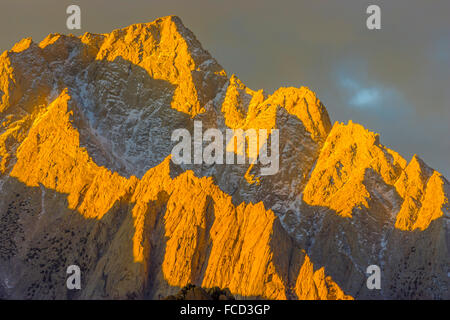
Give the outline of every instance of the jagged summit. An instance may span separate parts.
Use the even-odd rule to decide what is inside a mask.
[[[80,37],[52,33],[37,45],[28,37],[0,56],[0,295],[9,298],[157,298],[174,294],[188,283],[204,288],[229,288],[234,296],[275,299],[422,298],[448,299],[448,252],[449,182],[415,155],[409,163],[397,153],[381,144],[378,135],[353,122],[332,124],[326,109],[316,95],[306,87],[281,88],[270,94],[249,88],[233,74],[231,78],[176,16],[169,16],[144,24],[137,24],[105,34],[86,33]],[[175,165],[169,160],[172,147],[171,134],[177,128],[192,130],[194,120],[202,121],[204,128],[280,129],[280,170],[273,176],[259,176],[259,165]],[[84,273],[83,292],[73,294],[65,289],[66,264],[79,264]],[[379,265],[383,271],[381,292],[366,289],[366,267],[373,264]]]

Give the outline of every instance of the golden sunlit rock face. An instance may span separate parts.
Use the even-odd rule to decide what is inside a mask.
[[[397,153],[385,147],[379,143],[379,136],[368,131],[361,126],[351,122],[347,125],[336,123],[325,143],[314,170],[304,192],[303,198],[306,203],[313,205],[328,207],[345,217],[351,217],[353,208],[362,206],[368,208],[371,195],[367,189],[365,183],[368,171],[378,174],[385,184],[394,186],[403,203],[396,219],[395,227],[403,230],[426,229],[432,221],[443,215],[443,209],[449,202],[444,190],[445,181],[441,174],[429,168],[415,155],[409,164]]]
[[[280,88],[270,95],[249,89],[234,74],[230,78],[177,17],[172,16],[99,35],[87,33],[81,37],[52,34],[37,45],[28,37],[0,56],[0,297],[14,298],[49,299],[155,299],[175,294],[188,283],[207,288],[228,288],[236,297],[269,299],[448,298],[448,181],[416,156],[409,162],[380,143],[379,136],[354,123],[332,125],[325,107],[309,88]],[[176,166],[171,161],[171,133],[178,128],[192,129],[194,120],[202,121],[204,128],[235,129],[280,129],[280,171],[272,176],[260,176],[257,165]],[[373,292],[365,288],[365,269],[374,263],[383,268],[383,291]],[[83,290],[73,293],[65,288],[66,267],[73,264],[79,265],[83,273]]]

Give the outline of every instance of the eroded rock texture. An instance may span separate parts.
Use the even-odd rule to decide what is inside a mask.
[[[173,295],[189,283],[205,288],[227,288],[232,295],[243,298],[288,299],[413,298],[449,299],[449,183],[442,175],[430,168],[416,155],[409,163],[397,153],[380,144],[378,136],[353,123],[332,125],[326,110],[316,95],[307,88],[281,88],[270,95],[249,89],[235,75],[229,76],[177,17],[171,16],[146,24],[135,25],[101,35],[87,33],[81,37],[53,34],[38,44],[26,38],[0,56],[0,297],[26,299],[156,299]],[[193,129],[194,120],[202,121],[204,129],[280,129],[280,171],[275,175],[261,176],[259,164],[221,165],[173,165],[170,154],[173,146],[171,135],[176,128]],[[66,290],[66,267],[73,264],[80,265],[82,272],[82,291]],[[369,291],[366,287],[366,268],[374,263],[382,268],[382,290]]]

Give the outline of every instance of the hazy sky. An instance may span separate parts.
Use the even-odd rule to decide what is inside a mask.
[[[307,86],[315,91],[326,107],[333,121],[347,121],[351,119],[380,134],[382,143],[399,152],[408,160],[415,152],[430,165],[450,179],[450,0],[410,0],[381,1],[349,0],[308,1],[296,0],[226,0],[130,0],[126,1],[110,0],[71,1],[61,0],[0,0],[0,51],[8,50],[21,38],[31,36],[37,43],[49,33],[58,32],[80,34],[87,32],[105,33],[134,23],[149,22],[159,17],[174,14],[180,16],[185,25],[192,30],[203,45],[218,61],[230,75],[234,73],[252,89],[264,89],[270,93],[281,86]],[[66,30],[66,7],[71,4],[79,4],[82,11],[82,28],[80,32]],[[381,6],[381,30],[369,31],[366,27],[366,9],[370,3]]]

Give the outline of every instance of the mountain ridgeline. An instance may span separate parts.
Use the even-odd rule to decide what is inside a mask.
[[[230,77],[175,15],[144,24],[137,24],[105,34],[86,33],[82,36],[51,34],[38,44],[25,38],[0,56],[0,295],[4,299],[159,299],[176,294],[189,283],[207,290],[217,287],[240,299],[449,299],[450,251],[448,181],[416,156],[409,161],[380,143],[379,136],[352,122],[332,124],[325,108],[315,94],[306,87],[280,88],[272,94],[251,90],[234,75]],[[199,120],[204,128],[231,129],[279,129],[279,173],[260,177],[260,164],[175,165],[171,160],[171,133],[178,128],[193,130],[193,122]],[[68,290],[66,268],[78,264],[82,273],[82,290]],[[366,269],[372,264],[381,268],[381,289],[368,290]]]

